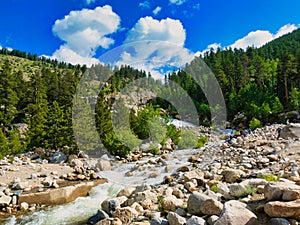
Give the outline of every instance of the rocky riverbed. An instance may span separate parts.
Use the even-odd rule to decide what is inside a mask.
[[[294,131],[295,127],[282,125],[271,125],[254,131],[245,136],[236,136],[228,142],[219,139],[218,135],[205,133],[210,136],[210,141],[204,148],[197,150],[162,150],[161,155],[153,156],[149,153],[137,152],[130,155],[125,159],[110,162],[106,159],[99,160],[87,159],[83,155],[69,158],[70,164],[56,164],[57,168],[46,168],[53,164],[38,162],[18,157],[10,164],[2,166],[2,170],[7,172],[1,178],[5,177],[14,166],[24,166],[28,169],[33,165],[37,171],[29,173],[14,171],[18,174],[23,174],[30,187],[33,180],[38,179],[41,185],[48,176],[53,180],[64,179],[68,184],[82,179],[89,180],[93,179],[94,173],[102,177],[106,177],[109,183],[115,182],[124,187],[114,197],[97,201],[98,213],[85,221],[89,224],[130,224],[135,225],[152,224],[188,225],[207,224],[227,225],[272,224],[299,224],[300,218],[300,151],[300,141]],[[17,204],[16,208],[24,213],[35,209],[36,204],[29,204],[25,201]],[[14,195],[6,194],[5,187],[3,193],[11,198],[3,209],[8,210],[12,206]],[[11,186],[15,180],[3,184],[11,193],[15,193]],[[43,185],[38,188],[54,190],[59,187],[51,187]],[[114,171],[100,172],[100,170],[107,170],[119,168],[118,174]],[[45,170],[49,173],[46,177],[40,176]],[[278,140],[278,130],[282,130],[281,136]],[[67,224],[80,224],[71,219],[73,223]],[[27,192],[25,184],[22,190]],[[74,210],[73,215],[78,213]],[[27,224],[23,220],[22,224]],[[61,217],[65,216],[62,212]]]
[[[245,137],[240,135],[229,142],[220,141],[218,145],[207,145],[199,153],[190,157],[185,165],[178,167],[172,175],[165,176],[161,183],[154,185],[147,184],[123,188],[116,197],[107,199],[101,203],[98,213],[89,219],[88,224],[105,225],[109,224],[154,225],[201,225],[207,224],[224,225],[241,225],[260,224],[264,225],[291,224],[299,224],[300,218],[300,161],[299,157],[300,143],[297,137],[292,136],[286,139],[278,138],[278,131],[286,126],[283,125],[273,125],[256,130]],[[142,163],[138,163],[127,172],[127,176],[134,176],[137,171],[153,170],[152,177],[159,174],[158,168],[164,167],[169,170],[167,161],[171,160],[169,155],[163,155]]]

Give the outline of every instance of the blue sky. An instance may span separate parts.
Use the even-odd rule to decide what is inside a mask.
[[[259,46],[299,27],[300,21],[300,1],[296,0],[259,0],[245,1],[229,0],[225,1],[217,0],[149,0],[138,1],[130,0],[8,0],[0,2],[0,46],[43,55],[74,63],[82,63],[91,64],[99,61],[98,57],[114,48],[126,43],[149,40],[166,41],[189,50],[194,54],[198,55],[209,47],[230,47],[245,48],[250,45]],[[168,54],[168,48],[164,53],[164,47],[160,45],[158,54]],[[141,46],[136,51],[145,50],[145,46]],[[140,58],[143,54],[137,54]],[[126,62],[124,54],[123,62]]]

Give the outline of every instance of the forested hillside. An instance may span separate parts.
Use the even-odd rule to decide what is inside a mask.
[[[134,80],[141,78],[146,79],[148,85],[159,83],[168,86],[168,80],[176,82],[185,89],[194,102],[198,112],[201,124],[209,126],[211,114],[206,98],[200,87],[194,81],[188,73],[200,65],[199,61],[204,60],[211,69],[219,82],[226,102],[228,118],[231,122],[238,113],[242,113],[246,116],[243,122],[252,127],[259,126],[260,123],[279,122],[281,112],[297,111],[300,107],[300,29],[291,33],[271,42],[259,49],[249,48],[245,51],[240,49],[234,49],[220,50],[208,52],[205,56],[197,58],[188,65],[186,69],[167,74],[164,81],[155,81],[150,74],[125,66],[113,69],[109,66],[97,65],[88,70],[91,80],[86,84],[87,89],[92,86],[106,85],[100,93],[87,93],[86,97],[91,104],[96,104],[95,117],[98,132],[103,144],[112,153],[116,155],[127,155],[131,150],[130,146],[139,145],[139,140],[149,137],[149,129],[145,125],[156,116],[175,117],[178,113],[170,103],[159,98],[153,100],[148,104],[140,108],[138,112],[130,113],[130,123],[133,133],[129,133],[120,126],[120,136],[133,142],[128,146],[123,145],[114,132],[111,122],[112,100],[121,89]],[[70,152],[77,151],[78,147],[74,139],[72,127],[72,107],[74,94],[81,77],[87,70],[86,66],[73,65],[18,51],[9,51],[3,48],[0,52],[0,130],[0,150],[1,156],[35,149],[39,147],[51,149],[64,149]],[[176,144],[181,134],[173,126],[168,126],[166,131]],[[104,74],[114,74],[106,83],[99,82],[100,76]],[[88,131],[81,135],[88,141],[94,139]],[[25,133],[19,133],[20,127],[25,127]],[[195,142],[195,146],[201,146],[201,142]],[[92,99],[98,96],[97,101]],[[166,144],[164,139],[161,144]]]

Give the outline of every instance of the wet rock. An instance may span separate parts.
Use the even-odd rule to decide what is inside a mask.
[[[269,202],[265,205],[264,210],[267,215],[271,217],[277,217],[290,218],[299,220],[300,218],[300,199],[297,200],[288,202],[273,201],[275,202]]]
[[[93,216],[88,219],[88,224],[93,225],[102,220],[109,218],[109,216],[106,212],[102,210],[98,210],[97,214]]]
[[[248,206],[247,205],[238,201],[234,200],[230,200],[224,204],[224,208],[222,213],[219,218],[214,225],[259,225],[259,223],[255,214],[246,208]]]
[[[171,213],[168,213],[167,217],[169,224],[170,225],[182,225],[186,224],[186,219],[173,212],[169,212]]]

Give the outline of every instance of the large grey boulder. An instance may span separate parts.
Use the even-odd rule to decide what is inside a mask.
[[[206,221],[202,218],[201,217],[193,216],[187,220],[187,225],[207,225]]]
[[[220,215],[222,211],[223,207],[223,204],[217,200],[206,195],[198,192],[193,192],[189,197],[187,204],[187,206],[189,213],[200,216],[203,215]]]
[[[55,152],[50,158],[50,163],[57,164],[62,163],[67,161],[67,157],[64,153],[60,152]]]
[[[220,217],[216,222],[214,225],[259,225],[259,223],[255,214],[246,208],[248,206],[247,205],[241,202],[234,200],[230,200],[224,204],[224,208],[222,213]]]
[[[273,201],[275,202],[269,202],[264,206],[264,210],[267,215],[271,217],[278,217],[289,218],[299,220],[300,218],[300,199],[297,200],[288,202]]]
[[[267,184],[266,184],[264,188],[264,193],[265,197],[268,201],[275,200],[279,200],[290,201],[295,200],[300,198],[300,186],[289,182],[271,182]]]
[[[283,138],[284,139],[290,139],[288,138],[295,139],[299,139],[300,137],[300,123],[292,123],[290,124],[289,124],[284,127],[280,130],[279,137]]]
[[[170,225],[185,225],[186,223],[186,219],[173,212],[169,212],[171,213],[168,213],[167,217],[169,224]]]

